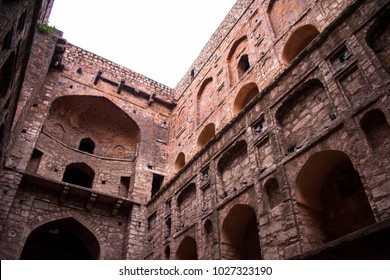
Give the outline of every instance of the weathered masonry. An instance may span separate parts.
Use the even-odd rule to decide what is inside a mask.
[[[59,31],[45,26],[54,1],[38,0],[12,1],[2,0],[0,8],[0,173],[0,259],[388,259],[390,255],[390,79],[390,0],[344,0],[340,1],[314,0],[238,0],[177,86],[170,88],[67,42]]]

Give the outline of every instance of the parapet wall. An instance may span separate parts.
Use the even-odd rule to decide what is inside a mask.
[[[153,80],[113,62],[67,42],[67,48],[64,55],[63,62],[69,69],[76,70],[80,68],[90,73],[97,75],[99,71],[102,71],[102,76],[120,84],[121,80],[125,80],[125,84],[152,95],[151,94],[155,93],[157,97],[162,99],[167,102],[171,102],[174,101],[174,94],[173,90],[167,86]]]

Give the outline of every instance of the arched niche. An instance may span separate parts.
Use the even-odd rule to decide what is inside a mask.
[[[247,148],[247,144],[244,140],[240,140],[227,150],[221,157],[218,161],[217,167],[218,169],[218,177],[220,181],[218,185],[223,188],[223,192],[225,196],[230,194],[242,188],[252,184],[251,173],[249,165],[248,155]]]
[[[330,123],[334,120],[335,114],[332,102],[327,93],[324,86],[320,80],[316,79],[312,79],[305,82],[301,85],[285,99],[276,111],[275,117],[279,124],[282,128],[281,133],[283,134],[282,141],[287,152],[289,153],[294,151],[296,145],[305,145],[309,142],[316,136],[319,135],[325,126],[330,126]]]
[[[222,258],[224,259],[247,260],[262,259],[257,224],[257,220],[255,212],[251,206],[244,204],[237,204],[232,207],[222,223],[221,236],[221,243]]]
[[[178,196],[177,201],[179,226],[182,227],[189,226],[195,220],[197,211],[196,189],[196,185],[193,183],[191,183],[182,190]]]
[[[47,223],[37,228],[30,233],[24,245],[22,253],[20,258],[23,260],[95,260],[99,259],[100,251],[100,246],[98,241],[92,232],[74,218],[66,218]]]
[[[188,107],[184,106],[179,110],[179,112],[176,118],[175,129],[175,135],[178,136],[185,128],[187,124],[187,108]]]
[[[298,203],[303,206],[301,209],[302,213],[305,217],[306,226],[314,233],[306,237],[309,243],[319,245],[343,236],[364,227],[376,222],[361,180],[348,155],[341,151],[331,150],[314,153],[315,154],[311,155],[298,174],[295,187]]]
[[[388,9],[382,13],[369,30],[367,34],[367,38],[366,39],[368,44],[381,62],[386,71],[390,74],[390,49],[389,45],[390,37],[390,10]]]
[[[361,120],[360,125],[365,134],[368,141],[372,148],[376,148],[382,145],[390,136],[390,127],[387,121],[386,117],[382,111],[378,109],[374,109],[366,113]]]
[[[236,97],[234,101],[233,108],[233,114],[236,115],[253,99],[258,95],[259,91],[257,84],[253,83],[249,83],[241,88]]]
[[[93,181],[94,179],[95,173],[91,167],[84,163],[73,163],[69,165],[68,165],[65,170],[62,181],[65,182],[73,184],[87,188],[92,188]]]
[[[213,109],[214,109],[212,105],[214,102],[215,97],[214,94],[213,83],[213,79],[210,77],[204,80],[197,94],[197,123],[199,124],[207,118]]]
[[[215,135],[215,127],[214,123],[209,123],[204,127],[198,137],[197,144],[198,150],[202,149]]]
[[[176,158],[174,166],[174,168],[176,172],[180,170],[185,164],[186,163],[185,158],[185,154],[182,152],[180,152]]]
[[[229,72],[230,85],[236,84],[243,76],[245,72],[249,69],[250,65],[250,59],[246,50],[247,46],[248,40],[247,36],[243,36],[236,40],[233,44],[231,48],[227,57],[228,66]]]
[[[187,236],[181,241],[181,242],[177,250],[176,255],[176,259],[179,260],[197,260],[198,258],[197,248],[197,244],[194,238]]]
[[[271,209],[274,208],[282,202],[281,192],[279,186],[278,181],[274,178],[269,178],[264,185],[264,187],[267,197],[269,205]]]
[[[309,24],[302,26],[297,29],[291,34],[284,47],[282,54],[282,60],[286,65],[290,64],[293,59],[302,51],[306,48],[306,47],[319,33],[318,29],[314,25]]]
[[[269,17],[271,25],[277,37],[285,32],[299,19],[301,15],[306,9],[308,5],[306,0],[291,0],[287,1],[283,0],[270,0],[267,10]]]
[[[135,121],[126,113],[108,99],[104,97],[88,96],[64,96],[58,98],[53,101],[50,107],[49,114],[44,126],[44,131],[55,138],[58,133],[58,124],[61,124],[62,128],[66,132],[63,136],[62,142],[71,147],[78,148],[80,144],[74,139],[84,139],[86,134],[96,143],[100,143],[95,148],[93,153],[98,156],[107,156],[107,151],[111,151],[120,144],[126,148],[124,153],[118,156],[122,159],[133,159],[137,153],[136,151],[140,140],[140,129]],[[108,156],[112,156],[112,152],[108,152]]]

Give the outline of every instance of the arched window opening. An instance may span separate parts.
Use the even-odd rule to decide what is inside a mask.
[[[245,54],[241,56],[238,62],[237,69],[238,77],[241,78],[242,78],[244,74],[248,71],[250,67],[249,58],[247,54]]]
[[[282,202],[280,189],[277,181],[275,178],[271,178],[266,182],[264,186],[267,196],[270,208],[272,209],[274,208]]]
[[[99,259],[100,247],[96,237],[85,227],[73,218],[67,218],[47,223],[41,226],[31,232],[27,239],[22,252],[21,257],[22,260],[94,260]]]
[[[186,236],[181,242],[176,253],[176,259],[179,260],[197,260],[198,258],[197,249],[197,245],[195,239],[191,237],[187,236]]]
[[[300,209],[305,218],[306,226],[310,228],[313,233],[305,237],[311,246],[317,246],[338,238],[374,223],[375,219],[363,186],[358,173],[347,155],[340,151],[324,151],[315,153],[311,156],[298,174],[296,187],[297,189],[297,197],[302,206]]]
[[[89,138],[85,138],[80,141],[79,148],[77,148],[81,151],[86,152],[92,154],[94,153],[95,148],[95,144],[93,140]]]
[[[247,260],[262,259],[258,232],[256,214],[251,206],[243,204],[235,204],[232,208],[224,220],[222,226],[221,236],[222,248],[221,247],[223,253],[222,258],[227,259]]]
[[[373,25],[370,29],[367,34],[367,42],[381,62],[386,71],[390,73],[390,48],[388,43],[390,40],[390,12],[388,9]]]
[[[15,56],[14,51],[8,58],[1,69],[0,70],[0,102],[5,97],[8,91],[13,79],[15,66]]]
[[[306,47],[319,33],[318,29],[314,26],[309,24],[310,25],[305,25],[299,28],[293,32],[287,41],[282,54],[282,59],[285,64],[290,64],[293,59],[302,51],[306,48]]]
[[[64,173],[62,181],[65,182],[73,184],[87,188],[92,188],[92,184],[94,179],[95,174],[92,168],[91,168],[87,165],[84,163],[75,163],[67,166]]]
[[[73,96],[63,96],[55,99],[51,104],[49,114],[44,125],[44,131],[53,136],[65,144],[79,149],[83,152],[92,153],[97,156],[112,157],[120,159],[129,159],[133,160],[137,154],[141,134],[138,124],[127,114],[119,107],[105,97],[89,96]],[[64,135],[61,140],[53,131],[58,121],[65,130],[59,129]]]
[[[211,139],[211,138],[215,136],[215,126],[212,122],[204,127],[202,131],[199,135],[197,143],[198,149],[198,150],[202,149]]]
[[[255,83],[252,83],[245,85],[239,92],[236,97],[233,106],[233,114],[237,115],[248,103],[258,95],[259,91],[258,87]]]
[[[384,141],[390,137],[390,127],[383,112],[379,109],[375,109],[366,113],[360,122],[361,127],[365,134],[368,141],[372,148],[376,148],[380,146]]]
[[[176,172],[180,170],[185,164],[186,163],[185,161],[185,157],[184,153],[180,152],[177,157],[175,161],[175,166],[174,164],[175,170]]]

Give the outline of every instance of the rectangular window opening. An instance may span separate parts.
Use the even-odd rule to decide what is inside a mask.
[[[162,185],[164,178],[164,176],[157,174],[153,173],[152,187],[151,194],[152,197],[159,191]]]

